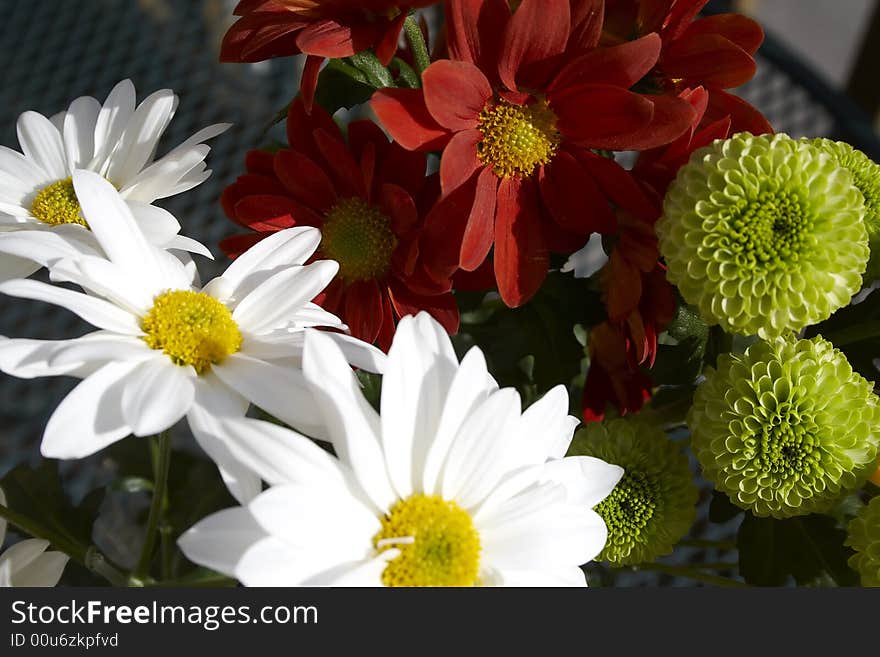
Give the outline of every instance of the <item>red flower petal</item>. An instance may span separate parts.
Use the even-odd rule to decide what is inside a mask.
[[[289,12],[259,12],[244,16],[233,24],[224,36],[220,51],[220,62],[255,62],[275,57],[292,55],[300,52],[296,44],[297,33],[309,23]]]
[[[659,209],[654,205],[643,191],[630,173],[613,160],[596,155],[590,155],[582,159],[582,163],[587,167],[607,198],[617,205],[629,212],[644,222],[653,222],[659,215]]]
[[[745,131],[758,135],[763,134],[772,134],[774,131],[771,125],[760,112],[746,101],[739,97],[719,89],[712,89],[709,93],[709,102],[704,121],[711,121],[728,116],[731,120],[730,133]]]
[[[740,86],[752,78],[756,70],[756,63],[750,54],[723,36],[716,34],[698,34],[691,36],[685,36],[672,43],[663,54],[661,65],[665,74],[669,77],[698,81],[705,86],[727,88]]]
[[[237,257],[249,249],[254,245],[267,236],[265,234],[255,233],[249,233],[228,237],[220,241],[219,245],[222,251],[229,257],[233,259]]]
[[[494,237],[494,223],[499,182],[498,178],[490,167],[484,167],[478,177],[473,206],[469,216],[462,240],[460,259],[461,268],[468,271],[472,271],[478,268],[485,260],[491,248]]]
[[[349,150],[358,161],[362,158],[364,151],[368,144],[372,144],[376,149],[376,155],[381,156],[386,148],[390,143],[387,137],[380,127],[374,122],[370,120],[358,120],[349,122],[347,132]]]
[[[662,42],[657,34],[650,35],[613,47],[595,49],[570,61],[560,72],[550,86],[549,91],[586,83],[593,84],[605,84],[628,89],[645,76],[656,64],[661,50]]]
[[[380,349],[386,352],[390,349],[396,329],[394,309],[387,289],[382,295],[382,320],[380,329],[376,340]]]
[[[654,103],[654,113],[650,122],[640,130],[630,133],[627,138],[628,148],[635,150],[646,150],[668,144],[676,139],[695,126],[697,122],[697,114],[692,105],[684,99],[671,96],[646,96]]]
[[[526,65],[536,63],[562,53],[565,49],[569,35],[571,14],[569,0],[523,0],[507,24],[498,69],[501,80],[510,90],[517,90],[516,78],[520,68]]]
[[[709,0],[676,0],[669,12],[668,19],[661,35],[666,43],[679,38],[706,4]]]
[[[407,191],[398,186],[386,183],[382,188],[382,208],[390,217],[392,221],[392,229],[396,236],[405,236],[418,226],[419,216],[414,200]]]
[[[567,47],[568,51],[587,50],[595,48],[599,42],[602,30],[605,6],[604,0],[571,0],[571,32]]]
[[[606,199],[588,172],[568,152],[560,152],[551,163],[543,168],[539,176],[541,195],[553,218],[564,229],[584,236],[593,232],[610,233],[614,231],[616,224],[614,215]]]
[[[395,184],[406,190],[415,198],[420,194],[426,183],[426,156],[420,152],[406,150],[396,143],[389,143],[380,164],[377,176],[377,181]]]
[[[456,62],[448,60],[441,60],[434,63],[426,69],[423,76],[424,99],[429,112],[439,124],[453,131],[472,129],[478,125],[479,115],[493,95],[492,89],[485,75],[474,65],[467,62]]]
[[[237,179],[235,183],[227,187],[221,194],[221,204],[227,216],[234,219],[235,215],[234,206],[238,201],[247,196],[255,194],[271,194],[283,195],[287,191],[276,179],[265,176],[254,174],[244,174]]]
[[[336,185],[341,195],[356,196],[367,199],[367,191],[361,169],[349,151],[344,142],[340,140],[320,128],[314,132],[315,141],[319,149],[328,165],[328,169],[335,180]]]
[[[535,183],[528,179],[506,178],[501,181],[498,192],[495,225],[495,272],[502,300],[510,307],[518,307],[533,297],[548,273],[549,258],[541,231],[538,193]]]
[[[565,138],[583,147],[616,150],[629,150],[628,136],[646,126],[651,120],[654,110],[653,104],[642,96],[613,86],[585,84],[558,91],[550,97],[551,105],[558,116],[558,128]]]
[[[321,68],[325,58],[317,56],[309,55],[306,58],[301,78],[300,87],[300,94],[302,98],[305,109],[309,114],[312,111],[316,89]]]
[[[332,182],[323,169],[310,159],[299,152],[288,149],[284,149],[275,154],[275,172],[278,178],[287,190],[298,200],[315,209],[323,211],[329,210],[334,204],[337,198]]]
[[[444,196],[469,180],[482,164],[477,156],[477,145],[482,138],[482,134],[477,130],[468,130],[458,133],[452,138],[443,152],[440,164],[441,186]]]
[[[754,20],[744,15],[730,13],[732,14],[720,14],[699,19],[688,26],[681,38],[686,38],[699,34],[710,34],[714,33],[723,36],[753,56],[764,40],[764,34],[760,25]]]
[[[614,249],[611,254],[607,271],[608,284],[606,304],[610,320],[617,322],[623,320],[638,307],[642,291],[642,276],[639,268],[630,263],[625,256],[620,253],[618,249]]]
[[[301,152],[317,162],[320,158],[320,152],[316,146],[313,134],[315,130],[322,129],[342,142],[343,137],[339,127],[325,110],[319,106],[313,107],[311,113],[307,112],[304,101],[301,97],[297,97],[290,105],[286,122],[286,132],[289,145],[291,149]]]
[[[473,64],[486,73],[492,82],[496,82],[499,56],[501,51],[505,24],[511,18],[510,9],[507,0],[446,0],[445,10],[448,27],[448,49],[452,59]]]
[[[382,294],[378,283],[374,279],[365,281],[356,281],[347,286],[344,292],[344,311],[341,319],[349,326],[352,335],[371,344],[376,340],[383,322],[384,311],[382,301]]]
[[[398,316],[415,315],[422,311],[426,311],[439,322],[448,333],[453,334],[457,333],[459,326],[459,312],[454,296],[450,293],[429,296],[415,294],[397,281],[392,281],[389,290],[391,301]]]
[[[441,149],[448,142],[450,135],[431,115],[427,108],[422,91],[413,89],[381,89],[374,94],[370,102],[371,108],[395,141],[408,150],[432,151]]]
[[[407,16],[407,11],[402,11],[400,15],[391,22],[386,29],[380,40],[375,46],[374,50],[377,57],[384,66],[388,65],[396,52],[401,32]]]
[[[420,244],[420,249],[424,264],[433,278],[438,281],[446,280],[459,268],[461,247],[466,226],[474,205],[476,184],[476,176],[438,201],[427,214]]]
[[[268,151],[260,150],[249,150],[245,156],[245,165],[248,172],[263,174],[269,176],[274,176],[274,155]]]
[[[376,26],[360,24],[354,25],[345,25],[334,20],[325,18],[320,20],[312,20],[305,28],[301,30],[297,38],[297,46],[305,53],[330,58],[340,58],[350,56],[371,47],[377,41],[380,34]]]
[[[312,210],[288,197],[268,195],[252,195],[244,198],[235,205],[234,212],[238,222],[257,231],[273,231],[300,225],[320,226],[323,218]]]

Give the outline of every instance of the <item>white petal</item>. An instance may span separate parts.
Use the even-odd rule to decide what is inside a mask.
[[[44,116],[34,111],[26,111],[20,115],[17,124],[18,137],[24,155],[51,176],[53,181],[65,179],[70,175],[65,160],[64,150],[61,135],[55,126]]]
[[[245,418],[219,420],[220,431],[229,443],[229,448],[236,458],[260,475],[263,480],[272,485],[294,482],[306,485],[311,484],[323,486],[331,483],[341,486],[346,482],[338,461],[312,441],[288,429],[267,422]]]
[[[299,550],[290,546],[280,539],[271,536],[254,543],[242,556],[235,568],[235,576],[244,585],[250,587],[288,587],[301,586],[303,580],[317,570],[327,566],[327,557],[318,550]]]
[[[497,571],[498,585],[508,587],[584,587],[588,585],[584,573],[577,565],[559,568],[549,568],[537,570],[519,570],[505,569]]]
[[[21,188],[27,191],[34,191],[56,180],[50,172],[46,171],[23,155],[5,146],[0,146],[0,172],[21,182]]]
[[[201,171],[204,167],[203,160],[211,149],[207,146],[202,145],[194,148],[180,156],[172,159],[165,158],[151,164],[133,178],[128,180],[120,189],[120,194],[128,200],[135,200],[147,203],[151,203],[159,199],[168,197],[194,187],[208,177],[209,172],[197,180],[183,184],[179,181],[191,171]]]
[[[52,263],[51,276],[53,280],[73,282],[79,285],[91,294],[105,298],[113,304],[137,317],[141,317],[152,307],[155,295],[163,289],[155,286],[155,281],[141,279],[104,258],[85,256],[63,259]]]
[[[294,265],[280,271],[254,289],[246,296],[240,299],[233,312],[233,317],[242,327],[250,332],[257,334],[290,324],[293,320],[296,310],[319,294],[335,276],[340,266],[334,261],[320,261],[309,265],[302,266]]]
[[[14,578],[17,571],[25,567],[45,551],[50,545],[49,541],[42,539],[26,539],[15,544],[5,551],[0,557],[0,563],[7,562],[11,563],[11,570]]]
[[[442,469],[446,461],[450,447],[465,419],[489,397],[499,387],[489,374],[482,351],[474,346],[464,357],[450,386],[439,424],[432,444],[426,457],[423,478],[423,490],[427,493],[439,494]]]
[[[214,256],[208,248],[200,242],[192,238],[181,235],[174,235],[167,241],[159,245],[164,249],[169,250],[178,250],[198,254],[213,260]]]
[[[153,157],[159,139],[169,124],[176,108],[177,99],[171,90],[164,89],[155,92],[142,101],[129,120],[119,141],[119,146],[108,168],[106,177],[123,185],[136,176]]]
[[[79,338],[59,343],[47,358],[47,363],[50,368],[58,368],[63,372],[65,368],[74,367],[79,368],[87,364],[102,366],[107,363],[117,361],[126,361],[133,362],[150,359],[156,356],[156,352],[148,347],[141,338],[98,331]]]
[[[10,339],[0,336],[0,370],[10,375],[20,378],[28,379],[47,376],[68,375],[72,376],[85,375],[91,372],[80,372],[81,368],[80,363],[70,363],[66,364],[50,363],[55,354],[69,345],[78,342],[74,340],[64,341],[52,341],[21,339]]]
[[[187,413],[193,403],[195,392],[193,379],[197,376],[193,367],[175,365],[166,355],[160,353],[155,357],[140,363],[127,378],[121,401],[123,416],[135,436],[146,436],[155,435],[171,427]]]
[[[136,98],[134,86],[130,80],[126,79],[114,86],[103,104],[96,122],[95,133],[95,159],[88,168],[100,168],[102,173],[107,159],[114,151],[123,132],[130,118],[134,111]]]
[[[231,123],[218,123],[206,127],[196,132],[192,136],[170,151],[158,161],[180,157],[180,155],[196,146],[225,132],[234,124]]]
[[[296,370],[248,357],[240,352],[230,356],[221,363],[213,367],[213,371],[220,380],[259,407],[294,428],[310,436],[320,438],[325,436],[320,409],[316,407],[314,399],[302,373]]]
[[[73,101],[64,117],[63,130],[63,140],[69,174],[76,169],[86,167],[94,157],[94,140],[96,123],[101,106],[97,100],[88,96],[83,96]]]
[[[47,230],[22,230],[0,234],[0,250],[4,255],[0,257],[0,278],[7,280],[14,277],[9,275],[14,269],[14,263],[26,259],[32,263],[20,268],[27,273],[14,278],[24,278],[40,267],[50,267],[58,260],[64,258],[74,258],[84,255],[97,255],[95,248],[89,248],[89,242],[100,248],[94,240],[87,237],[82,238],[76,233],[81,233],[86,236],[91,234],[81,228],[75,231]]]
[[[84,380],[73,389],[58,406],[49,420],[45,429],[41,446],[41,453],[48,458],[72,459],[88,456],[129,435],[132,431],[122,416],[121,400],[126,378],[138,363],[109,363]]]
[[[28,564],[12,574],[12,582],[15,587],[53,587],[58,583],[69,560],[68,556],[62,552],[50,551],[39,555]]]
[[[31,260],[4,253],[0,257],[0,282],[20,278],[26,278],[38,270],[40,265]],[[4,246],[0,244],[0,250]]]
[[[375,373],[381,373],[385,371],[387,360],[386,355],[379,349],[372,345],[351,336],[331,331],[322,332],[336,343],[346,360],[354,367]]]
[[[362,395],[354,374],[336,343],[319,331],[307,329],[303,358],[303,371],[312,388],[318,408],[322,414],[327,431],[341,461],[351,467],[357,480],[379,510],[387,510],[396,498],[387,475],[384,459],[379,443],[380,425],[379,417]]]
[[[258,542],[268,537],[267,533],[261,528],[247,508],[235,507],[220,511],[206,517],[184,533],[178,540],[178,545],[188,559],[199,565],[205,566],[223,574],[234,577],[237,565],[244,555]],[[266,564],[268,569],[273,564]]]
[[[432,320],[423,321],[427,315],[416,317],[408,316],[401,319],[390,350],[382,383],[381,407],[382,441],[389,476],[399,496],[405,498],[421,488],[426,457],[437,431],[445,400],[458,366],[457,358],[445,347],[449,342],[448,336],[438,339]]]
[[[273,274],[277,268],[290,266],[292,264],[303,264],[314,252],[320,243],[321,235],[317,228],[309,227],[296,227],[279,231],[257,243],[233,261],[221,277],[227,282],[237,298],[242,298],[261,282]]]
[[[602,236],[598,233],[593,233],[587,243],[583,248],[571,255],[560,271],[565,272],[574,272],[575,278],[589,278],[606,264],[609,260],[608,256],[605,252],[602,243]]]
[[[180,222],[169,212],[162,208],[137,201],[128,200],[127,204],[137,225],[149,242],[155,245],[162,246],[176,235],[181,229]]]
[[[522,448],[513,437],[515,427],[520,415],[521,400],[517,391],[511,388],[504,388],[492,394],[488,399],[466,418],[450,448],[444,469],[441,488],[444,499],[454,499],[466,508],[474,507],[488,495],[501,478],[510,471],[510,453]]]
[[[320,573],[301,582],[303,586],[367,587],[383,587],[381,576],[387,566],[388,562],[399,556],[399,551],[394,549],[388,549],[371,559],[339,566],[329,571]]]
[[[124,334],[137,335],[142,333],[134,316],[130,313],[106,301],[67,289],[28,279],[17,279],[0,284],[0,292],[12,296],[42,301],[66,308],[97,327]]]
[[[608,496],[623,476],[624,470],[619,466],[610,464],[594,457],[582,456],[574,456],[548,462],[542,469],[541,480],[554,482],[562,485],[566,492],[566,502],[592,509]]]
[[[569,407],[569,397],[565,385],[558,385],[546,393],[542,398],[535,402],[523,413],[518,432],[523,446],[523,464],[540,464],[551,458],[562,458],[570,445],[574,430],[579,422],[576,418],[568,415]]]

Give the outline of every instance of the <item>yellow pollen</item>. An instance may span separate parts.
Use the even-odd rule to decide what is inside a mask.
[[[340,275],[346,283],[382,278],[387,273],[393,253],[399,242],[391,227],[390,219],[378,209],[359,198],[350,198],[339,201],[328,213],[321,229],[322,235],[321,250],[327,258],[337,261],[340,266]]]
[[[86,220],[82,217],[80,205],[76,196],[71,177],[55,182],[45,187],[38,192],[31,205],[31,215],[48,225],[77,224],[88,227]]]
[[[172,290],[156,296],[152,309],[142,318],[141,328],[147,335],[143,338],[150,348],[164,351],[176,365],[193,367],[199,375],[209,371],[212,365],[221,363],[226,357],[239,351],[242,343],[242,335],[228,308],[219,301],[203,293],[187,290]]]
[[[557,118],[545,100],[540,100],[528,106],[515,105],[502,100],[494,106],[488,106],[481,112],[478,128],[483,136],[477,147],[478,157],[485,165],[492,166],[497,177],[529,177],[539,165],[548,164],[556,154],[561,138],[556,126]]]
[[[401,554],[389,562],[382,574],[383,585],[390,587],[444,586],[459,587],[474,586],[478,581],[480,553],[480,539],[469,514],[455,503],[436,496],[417,494],[395,503],[381,520],[382,528],[372,541],[379,551],[391,548],[399,549]]]

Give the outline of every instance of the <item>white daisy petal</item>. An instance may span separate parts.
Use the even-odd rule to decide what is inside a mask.
[[[262,587],[297,586],[317,569],[321,570],[326,568],[327,559],[323,555],[295,549],[276,537],[270,536],[253,543],[242,555],[236,564],[233,575],[246,586]]]
[[[596,458],[585,456],[576,456],[550,461],[545,465],[541,474],[541,481],[549,481],[559,484],[565,489],[567,503],[592,509],[611,493],[624,474],[623,468],[605,462]]]
[[[178,540],[178,545],[186,557],[192,561],[229,576],[235,576],[236,566],[249,549],[268,536],[246,507],[237,507],[220,511],[206,517],[183,534]]]
[[[319,331],[308,329],[306,337],[303,358],[303,372],[311,386],[318,409],[321,413],[330,438],[342,462],[351,467],[357,480],[379,509],[387,508],[396,497],[387,475],[379,437],[381,429],[378,415],[362,395],[355,376],[335,342]]]
[[[447,335],[435,342],[431,323],[424,324],[415,317],[408,316],[401,319],[388,358],[382,385],[381,409],[382,421],[382,440],[389,476],[399,496],[406,497],[420,487],[428,448],[436,434],[447,392],[457,369],[457,360],[448,354],[442,343],[450,343]]]
[[[152,305],[155,296],[160,290],[155,281],[141,279],[111,262],[99,257],[81,256],[77,258],[66,258],[52,263],[51,278],[56,281],[74,282],[90,293],[101,297],[115,304],[120,308],[134,315],[140,316],[146,313]]]
[[[73,376],[86,374],[80,372],[80,363],[50,363],[55,354],[74,341],[52,341],[21,339],[11,339],[0,336],[0,371],[13,376],[26,379],[47,376],[69,375]]]
[[[137,201],[128,200],[127,204],[135,221],[150,243],[158,245],[163,245],[176,236],[181,227],[177,219],[169,212],[162,208]]]
[[[119,145],[112,158],[106,173],[107,178],[123,185],[140,172],[153,156],[159,139],[169,125],[177,105],[177,98],[171,90],[164,89],[155,92],[149,96],[138,106],[128,122],[119,140]]]
[[[19,181],[22,189],[30,192],[35,191],[53,181],[52,173],[43,169],[23,155],[5,146],[0,146],[0,172]]]
[[[283,269],[261,284],[238,302],[232,316],[245,329],[256,334],[289,324],[292,316],[298,307],[311,300],[326,287],[338,272],[339,266],[335,261],[321,261],[301,267],[293,266]]]
[[[504,569],[497,572],[499,586],[514,587],[586,587],[587,583],[584,572],[576,565],[563,568],[540,570],[520,570]]]
[[[90,242],[99,248],[86,230],[76,225],[76,231],[22,230],[0,234],[0,250],[4,255],[0,257],[0,279],[25,278],[42,266],[50,266],[62,258],[76,258],[86,255],[97,255],[98,252],[91,248]],[[21,263],[18,268],[24,274],[19,276],[10,276],[16,270],[16,263]]]
[[[74,291],[27,279],[17,279],[0,284],[0,292],[7,295],[41,301],[64,307],[95,326],[122,334],[139,335],[141,331],[134,316],[107,301]]]
[[[42,539],[29,539],[20,541],[9,548],[0,557],[0,563],[8,562],[11,564],[13,576],[16,572],[25,567],[44,552],[50,545],[49,541]]]
[[[194,239],[181,235],[174,235],[168,240],[160,245],[163,249],[170,250],[175,250],[198,254],[213,260],[214,257],[208,247]]]
[[[0,257],[0,282],[20,278],[26,278],[38,270],[40,265],[31,260],[4,253]],[[5,235],[0,235],[0,238],[5,237]],[[0,250],[4,246],[0,244]]]
[[[23,153],[50,176],[53,181],[61,180],[67,178],[69,174],[65,159],[64,149],[61,135],[58,130],[45,116],[33,111],[26,111],[20,115],[17,124],[18,137]]]
[[[387,360],[386,355],[376,347],[354,337],[332,331],[322,331],[323,335],[327,336],[337,345],[347,361],[353,366],[374,373],[381,373],[385,371]]]
[[[203,161],[211,149],[206,145],[200,145],[183,154],[178,158],[168,160],[164,158],[151,164],[125,183],[120,189],[120,194],[128,200],[137,200],[143,202],[151,203],[157,200],[181,193],[196,186],[208,178],[210,172],[189,183],[182,185],[181,178],[194,171],[203,171],[204,167]]]
[[[382,574],[390,561],[398,556],[398,550],[390,549],[369,560],[345,564],[311,577],[302,582],[302,586],[374,587],[382,586]]]
[[[47,458],[69,459],[88,456],[129,435],[132,431],[122,415],[121,400],[126,378],[138,363],[117,362],[106,365],[77,385],[58,406],[50,418],[44,431],[41,452]]]
[[[551,458],[559,459],[564,456],[571,442],[574,430],[579,422],[577,418],[568,415],[569,405],[569,396],[565,386],[559,385],[549,391],[540,399],[532,404],[522,415],[519,431],[524,446],[523,455],[526,464],[540,464]]]
[[[78,339],[60,342],[52,351],[47,360],[47,365],[51,368],[59,368],[80,367],[86,364],[102,366],[110,362],[119,361],[135,362],[141,360],[145,360],[155,357],[155,352],[149,348],[143,340],[137,337],[116,334],[102,331],[98,331]]]
[[[68,556],[62,552],[50,551],[38,555],[26,565],[20,568],[12,573],[12,585],[18,587],[54,587],[58,583],[69,560]]]
[[[106,161],[116,148],[126,126],[134,111],[136,99],[135,89],[131,81],[127,79],[118,83],[111,91],[103,104],[96,122],[94,143],[95,159],[89,168],[103,174]]]
[[[95,98],[84,96],[73,101],[64,117],[62,134],[67,166],[67,175],[71,174],[73,170],[87,166],[94,157],[95,128],[101,105]]]
[[[154,351],[157,355],[138,364],[127,378],[121,400],[123,417],[135,436],[155,435],[171,427],[187,413],[193,403],[195,392],[193,380],[196,374],[192,367],[175,365],[166,355]]]

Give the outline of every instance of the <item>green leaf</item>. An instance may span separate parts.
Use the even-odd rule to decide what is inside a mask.
[[[364,396],[374,409],[379,410],[381,397],[381,387],[382,379],[379,374],[367,372],[363,370],[359,370],[356,375],[361,385],[361,389]]]
[[[372,51],[367,50],[355,54],[348,58],[349,62],[366,76],[366,83],[377,89],[381,88],[394,86],[394,81],[390,72],[380,61]]]
[[[364,73],[356,68],[346,64],[340,60],[331,60],[319,75],[315,99],[317,103],[332,115],[341,108],[350,109],[367,101],[372,94],[375,88]]]
[[[421,82],[419,76],[411,66],[399,57],[395,57],[391,63],[391,67],[392,72],[396,72],[395,78],[399,86],[415,89],[421,87]]]
[[[783,586],[792,578],[799,585],[815,585],[831,581],[841,586],[857,585],[857,575],[847,566],[847,560],[853,552],[843,544],[847,534],[832,517],[817,514],[781,520],[755,517],[747,513],[738,533],[737,542],[740,572],[749,584],[760,586]]]

